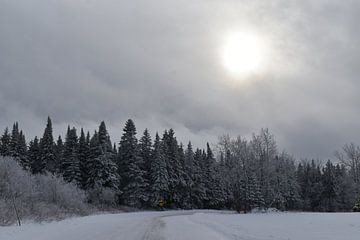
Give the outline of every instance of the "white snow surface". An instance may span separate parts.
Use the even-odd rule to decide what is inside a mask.
[[[360,240],[360,213],[276,213],[254,214],[239,214],[223,211],[165,211],[163,212],[146,212],[111,214],[107,214],[67,219],[62,221],[40,224],[27,224],[20,226],[0,227],[0,240],[216,240],[342,240]]]

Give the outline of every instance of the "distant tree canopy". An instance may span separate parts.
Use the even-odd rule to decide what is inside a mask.
[[[346,145],[342,151],[337,153],[339,163],[335,164],[328,160],[324,166],[315,160],[298,162],[286,152],[279,152],[274,136],[266,129],[262,129],[258,134],[254,134],[250,140],[240,137],[233,139],[226,135],[221,137],[213,150],[208,142],[205,149],[193,148],[191,141],[184,147],[177,139],[173,129],[165,130],[161,135],[156,133],[153,141],[147,128],[138,140],[135,123],[130,119],[126,122],[120,142],[113,145],[107,130],[105,122],[101,122],[98,129],[91,134],[81,129],[79,133],[75,127],[68,127],[64,140],[60,135],[55,143],[51,121],[49,117],[42,138],[36,137],[27,143],[23,132],[16,121],[11,131],[6,127],[0,139],[0,155],[12,157],[26,170],[34,174],[52,174],[60,176],[67,182],[77,186],[86,192],[90,203],[125,205],[138,208],[179,208],[186,209],[199,208],[222,209],[234,209],[247,212],[254,208],[275,208],[283,210],[324,211],[348,211],[354,208],[359,209],[360,184],[360,148],[352,144]]]

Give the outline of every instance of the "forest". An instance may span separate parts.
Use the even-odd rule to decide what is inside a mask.
[[[204,149],[194,148],[189,141],[185,146],[177,140],[173,129],[165,130],[162,134],[157,133],[152,137],[147,129],[138,137],[135,124],[131,119],[127,119],[120,142],[112,143],[104,121],[93,134],[68,126],[64,140],[60,136],[55,140],[53,134],[52,122],[49,116],[42,138],[35,137],[27,143],[25,134],[17,122],[13,124],[12,129],[6,128],[0,139],[0,153],[3,157],[0,162],[0,205],[10,209],[14,205],[26,206],[29,215],[34,207],[27,206],[28,202],[37,203],[44,194],[50,195],[45,202],[60,206],[57,212],[69,212],[86,214],[85,208],[115,209],[121,206],[138,209],[232,209],[241,212],[248,212],[255,208],[262,209],[273,208],[290,211],[325,211],[330,212],[359,210],[360,170],[360,148],[352,144],[345,145],[335,156],[335,161],[296,159],[290,154],[279,150],[274,135],[267,129],[262,129],[249,139],[240,137],[232,138],[227,135],[220,136],[218,143],[211,145],[207,143]],[[42,185],[37,191],[41,196],[25,191],[33,181],[32,187]],[[62,206],[64,201],[74,202]],[[71,194],[71,198],[61,197]],[[63,188],[63,192],[58,191]]]

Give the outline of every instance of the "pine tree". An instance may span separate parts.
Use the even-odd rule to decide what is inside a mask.
[[[142,157],[144,164],[142,169],[148,173],[150,170],[151,163],[152,159],[152,142],[151,137],[148,130],[146,129],[145,129],[141,138],[139,142],[140,156]]]
[[[96,185],[100,185],[100,187],[103,183],[102,182],[101,170],[103,167],[102,160],[98,157],[102,154],[99,142],[98,134],[96,130],[90,140],[89,146],[90,148],[90,154],[89,158],[87,162],[87,166],[84,167],[88,169],[88,175],[86,184],[85,188],[87,189],[91,189],[95,187]]]
[[[62,164],[64,148],[64,144],[61,136],[59,134],[56,144],[54,146],[55,164],[56,173],[60,173]]]
[[[194,166],[194,153],[193,151],[191,142],[189,141],[187,148],[185,152],[185,171],[188,178],[186,182],[187,182],[187,191],[189,195],[189,204],[190,208],[196,208],[195,204],[193,202],[194,196],[193,198],[194,192],[195,171]]]
[[[206,198],[206,189],[203,176],[202,169],[202,164],[204,157],[203,152],[199,149],[198,148],[195,152],[194,156],[193,169],[193,178],[192,176],[193,185],[191,199],[194,208],[203,208],[204,206],[204,201]]]
[[[169,176],[167,170],[166,162],[164,154],[164,148],[163,144],[160,139],[158,133],[156,133],[154,144],[152,152],[152,159],[150,169],[151,196],[150,199],[151,206],[155,207],[159,206],[160,201],[168,201],[169,191]]]
[[[0,155],[3,156],[10,156],[11,151],[10,150],[10,146],[11,134],[10,136],[9,131],[7,127],[4,131],[4,132],[0,139]]]
[[[123,202],[128,205],[134,207],[142,207],[148,200],[146,193],[147,184],[145,178],[145,172],[141,168],[143,161],[139,153],[139,149],[136,136],[136,128],[134,123],[130,118],[126,123],[124,128],[124,132],[121,138],[119,150],[119,154],[118,165],[121,170],[122,186],[121,190],[123,192],[121,197]]]
[[[36,136],[34,139],[35,140],[30,141],[29,146],[28,155],[31,172],[34,174],[41,174],[45,168],[45,163],[41,161],[40,156],[40,147],[39,140]]]
[[[118,191],[119,187],[119,183],[120,179],[117,173],[117,167],[114,161],[115,157],[110,139],[104,122],[102,122],[99,127],[99,131],[95,131],[90,140],[90,134],[88,133],[85,140],[86,145],[89,146],[89,152],[88,159],[83,167],[84,167],[84,171],[88,171],[87,172],[86,182],[84,182],[84,189],[95,190],[97,193],[98,201],[103,201],[100,198],[103,190],[108,189]]]
[[[19,141],[19,137],[20,133],[19,132],[18,124],[16,121],[13,125],[10,141],[9,148],[10,146],[10,156],[16,159],[20,158],[19,157],[18,149]]]
[[[235,190],[234,194],[236,210],[240,211],[244,211],[245,213],[250,211],[254,208],[262,208],[264,205],[264,200],[259,183],[255,174],[255,171],[246,169],[243,170],[245,171],[241,171],[241,176],[237,177],[238,181],[235,185]]]
[[[31,167],[30,168],[30,163],[27,154],[27,145],[26,141],[25,136],[22,131],[20,131],[19,136],[17,150],[18,155],[20,164],[25,170],[29,170]]]
[[[56,158],[54,150],[54,144],[53,135],[52,122],[50,118],[51,117],[48,117],[47,122],[46,128],[45,128],[43,136],[40,141],[40,152],[41,156],[40,156],[42,163],[43,161],[46,165],[45,170],[54,173],[57,171],[56,166]]]
[[[152,154],[152,142],[151,137],[148,130],[146,129],[145,129],[141,138],[139,142],[139,153],[143,161],[143,163],[141,167],[141,170],[143,170],[145,175],[144,174],[145,180],[147,185],[149,185],[151,181],[150,171],[152,162],[153,161]],[[150,200],[151,193],[151,189],[149,186],[146,190],[146,194]]]
[[[90,144],[89,140],[85,135],[83,128],[81,128],[81,132],[79,140],[79,146],[78,153],[79,165],[81,176],[80,184],[83,189],[86,189],[88,181],[89,175],[88,162],[90,158]]]
[[[80,165],[78,157],[78,139],[77,135],[76,130],[75,128],[70,129],[68,126],[68,130],[66,136],[64,147],[63,159],[62,162],[61,171],[63,175],[64,180],[68,182],[72,182],[76,184],[80,185],[81,179]]]
[[[99,140],[99,144],[102,149],[103,152],[113,153],[112,149],[113,150],[109,134],[108,134],[105,123],[106,122],[102,121],[99,127],[98,136]]]
[[[326,211],[332,212],[335,211],[336,203],[336,184],[335,173],[335,169],[333,165],[330,160],[328,160],[325,166],[325,168],[323,168],[322,181],[322,200],[323,204],[322,208]]]
[[[296,177],[296,169],[293,158],[284,152],[280,156],[276,156],[273,162],[274,171],[274,175],[271,179],[271,184],[274,197],[270,207],[274,207],[281,210],[290,210],[294,209],[298,207],[299,197],[299,186]]]
[[[102,182],[103,182],[102,186],[105,187],[117,190],[119,187],[119,177],[117,171],[117,167],[115,162],[116,160],[116,156],[113,150],[112,144],[110,138],[110,137],[106,128],[105,122],[101,122],[98,134],[100,151],[101,153],[99,157],[103,165],[102,172],[101,177],[102,175]]]
[[[188,187],[188,183],[190,180],[190,178],[186,171],[185,167],[185,154],[182,143],[180,144],[178,148],[178,160],[179,164],[178,167],[179,179],[177,187],[177,192],[179,197],[178,203],[178,207],[182,208],[183,209],[189,209],[193,206],[191,206],[191,202],[190,193]]]
[[[181,193],[177,191],[178,188],[182,188],[183,184],[185,181],[183,178],[183,171],[180,160],[179,151],[179,147],[177,141],[175,137],[175,133],[173,129],[168,130],[170,131],[165,131],[163,135],[163,139],[165,158],[167,161],[167,169],[169,176],[169,193],[170,191],[169,201],[168,201],[171,206],[176,208],[181,207],[181,197],[182,199]]]
[[[207,143],[206,157],[204,158],[203,171],[205,184],[206,194],[206,202],[205,204],[207,208],[217,208],[222,204],[223,200],[223,193],[220,185],[220,181],[216,178],[217,176],[215,171],[216,163],[213,153],[210,147],[209,143]]]

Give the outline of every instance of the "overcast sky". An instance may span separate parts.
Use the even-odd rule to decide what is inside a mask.
[[[48,114],[52,117],[56,133],[64,132],[68,123],[93,131],[101,120],[106,120],[113,140],[119,141],[125,120],[133,117],[140,133],[146,126],[154,133],[170,127],[174,128],[180,140],[186,142],[191,139],[197,146],[203,147],[207,141],[215,143],[218,136],[224,134],[248,136],[267,126],[275,135],[281,149],[286,149],[298,157],[328,158],[346,142],[360,143],[360,34],[359,30],[360,14],[360,1],[319,0],[315,1],[276,0],[272,1],[236,0],[196,0],[192,1],[176,0],[125,0],[0,0],[0,128],[5,128],[17,120],[29,138],[42,133]],[[220,53],[226,34],[238,31],[255,31],[269,46],[266,70],[245,80],[230,75],[221,62]]]

